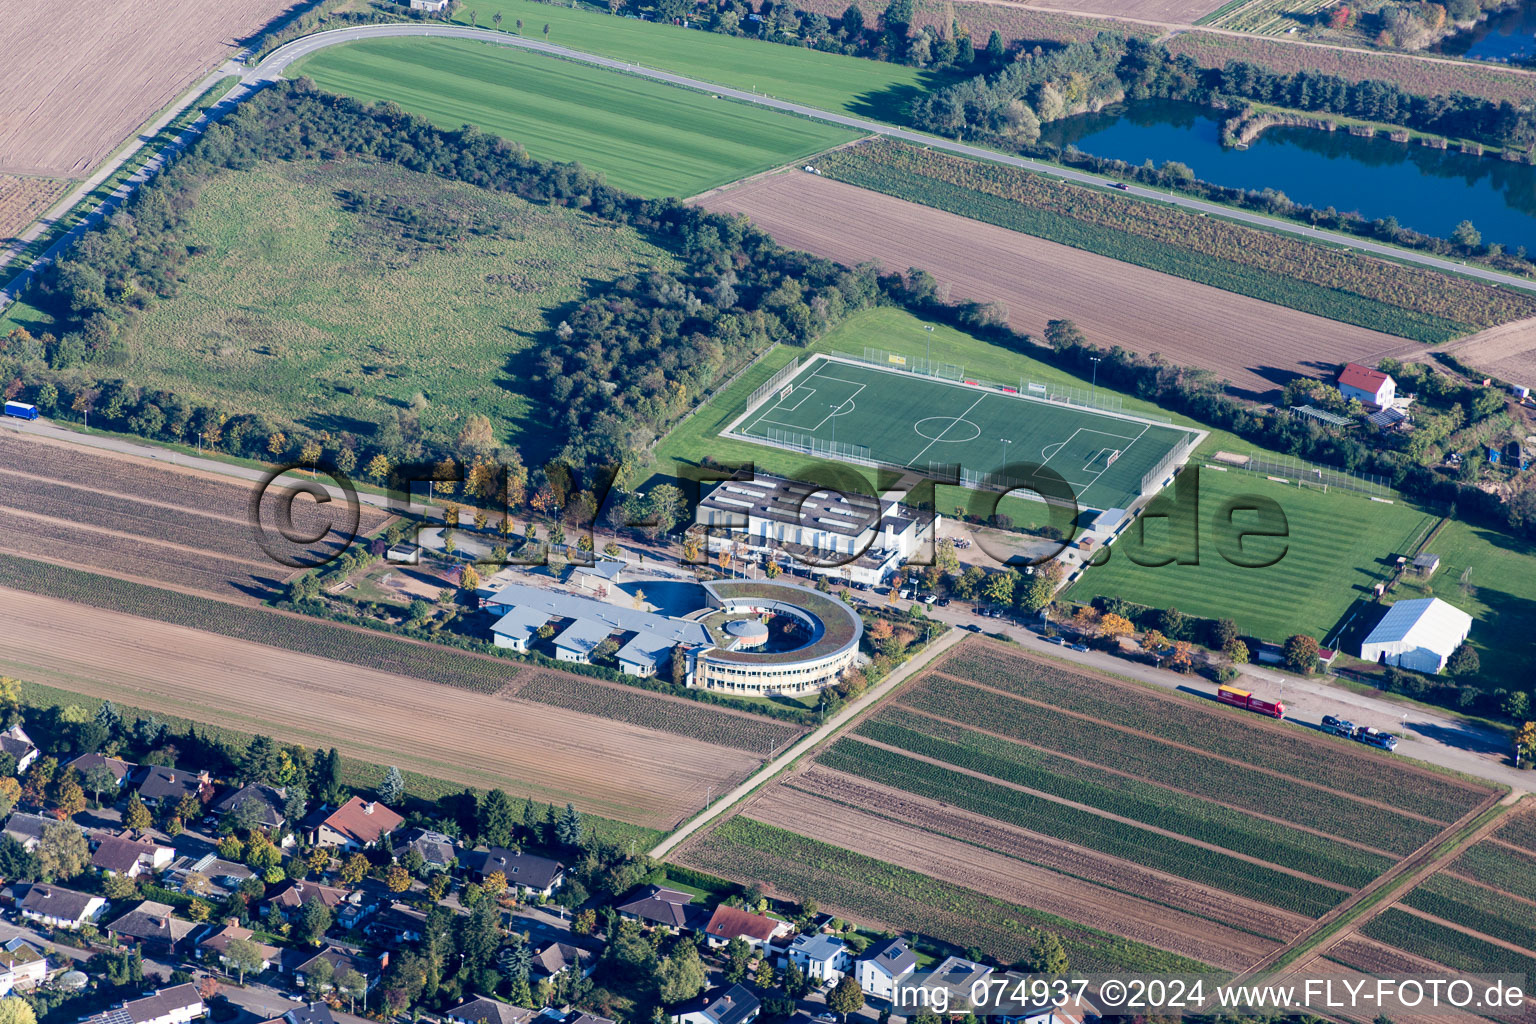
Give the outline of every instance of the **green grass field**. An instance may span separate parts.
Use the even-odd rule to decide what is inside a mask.
[[[527,397],[517,359],[538,335],[559,322],[559,311],[582,296],[584,281],[674,265],[671,256],[626,229],[569,210],[537,206],[511,196],[384,165],[347,161],[329,165],[277,162],[217,176],[203,190],[182,236],[193,252],[182,269],[178,294],[150,305],[131,328],[126,374],[142,387],[168,387],[189,398],[296,420],[314,428],[371,434],[377,423],[414,404],[426,435],[452,440],[470,412],[488,415],[499,439],[519,444],[531,461],[541,456],[536,403]],[[463,230],[460,238],[421,240],[407,233],[398,218],[358,208],[341,196],[343,190],[431,220],[446,218]]]
[[[525,0],[470,0],[459,5],[453,20],[492,29],[496,12],[504,17],[500,29],[511,34],[521,18],[524,36],[542,38],[543,25],[550,25],[549,41],[560,45],[665,70],[702,80],[823,108],[884,120],[901,120],[906,104],[948,81],[941,73],[881,62],[609,15],[584,4],[573,9]]]
[[[1115,596],[1154,607],[1174,606],[1185,613],[1213,618],[1232,618],[1244,633],[1279,642],[1295,632],[1329,639],[1357,599],[1370,597],[1373,584],[1385,579],[1392,560],[1425,533],[1436,518],[1398,499],[1394,505],[1375,502],[1360,495],[1332,490],[1327,493],[1274,482],[1253,473],[1200,471],[1198,508],[1176,506],[1169,520],[1146,526],[1148,544],[1137,550],[1135,528],[1114,543],[1106,564],[1088,569],[1066,596],[1082,603],[1099,596]],[[1248,568],[1233,564],[1220,551],[1223,533],[1217,526],[1229,504],[1251,495],[1278,502],[1289,534],[1283,538],[1250,538],[1243,544],[1244,559],[1256,562],[1282,555],[1279,560],[1264,568]],[[1199,518],[1198,564],[1140,565],[1131,556],[1150,562],[1174,553],[1169,534],[1188,528],[1191,513]],[[1254,514],[1238,512],[1231,521],[1240,526],[1257,522]]]
[[[1453,520],[1446,525],[1426,549],[1442,559],[1441,567],[1431,579],[1422,582],[1407,574],[1392,593],[1399,600],[1435,595],[1471,614],[1475,622],[1468,640],[1479,654],[1480,672],[1471,682],[1483,689],[1502,687],[1514,690],[1529,689],[1536,652],[1536,545],[1487,528]]]
[[[487,43],[467,40],[380,39],[326,49],[299,62],[288,74],[308,76],[324,89],[371,102],[388,100],[451,131],[467,123],[524,145],[534,158],[578,162],[619,188],[645,196],[689,196],[748,175],[800,159],[857,137],[856,133],[827,124],[583,64]],[[575,13],[541,6],[549,15]]]
[[[1191,436],[1188,431],[1030,397],[1030,387],[1021,380],[1013,393],[867,365],[822,358],[803,366],[782,392],[753,411],[736,429],[742,436],[829,453],[836,460],[847,454],[898,466],[959,466],[963,473],[986,475],[1002,473],[1020,481],[1040,480],[1041,493],[1061,497],[1057,475],[1081,505],[1098,509],[1127,506],[1140,495],[1143,476]]]

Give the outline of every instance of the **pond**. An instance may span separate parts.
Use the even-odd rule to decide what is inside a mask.
[[[1465,31],[1446,38],[1433,49],[1439,53],[1485,60],[1526,64],[1536,62],[1536,2],[1527,2],[1504,11],[1493,13],[1484,21]]]
[[[1298,127],[1269,128],[1247,149],[1226,148],[1220,141],[1223,112],[1191,103],[1153,100],[1107,107],[1103,112],[1067,118],[1044,126],[1042,141],[1132,163],[1178,161],[1190,167],[1198,178],[1225,186],[1252,189],[1274,188],[1300,204],[1357,213],[1370,220],[1395,216],[1400,225],[1447,238],[1461,220],[1471,220],[1486,241],[1536,250],[1536,168],[1491,157],[1474,157],[1408,143]]]

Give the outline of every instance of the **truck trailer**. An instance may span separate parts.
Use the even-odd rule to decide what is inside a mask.
[[[36,405],[13,401],[6,401],[4,408],[4,415],[10,417],[31,420],[37,419],[39,415]]]
[[[1254,696],[1248,691],[1222,685],[1218,690],[1217,697],[1219,702],[1278,719],[1283,719],[1285,714],[1284,703],[1265,701]]]

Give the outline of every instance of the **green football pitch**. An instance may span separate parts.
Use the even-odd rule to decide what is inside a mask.
[[[1141,494],[1144,477],[1171,453],[1201,436],[1195,431],[1000,389],[819,357],[807,363],[773,395],[739,422],[733,432],[744,438],[847,461],[865,460],[922,470],[959,466],[963,483],[1001,476],[1022,487],[1038,478],[1041,492],[1054,497],[1061,488],[1046,482],[1052,472],[1064,481],[1082,508],[1128,507]]]

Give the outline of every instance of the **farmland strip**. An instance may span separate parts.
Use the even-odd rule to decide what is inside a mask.
[[[1191,882],[1187,879],[1135,865],[934,800],[832,770],[814,764],[801,775],[786,781],[786,786],[874,814],[986,848],[1064,875],[1268,938],[1289,942],[1310,922],[1302,916]]]
[[[1117,729],[1039,708],[1028,717],[1008,716],[1000,723],[990,707],[984,716],[975,704],[965,707],[966,721],[931,710],[891,706],[881,716],[916,730],[967,744],[977,735],[995,737],[998,742],[1023,745],[1180,793],[1339,840],[1377,854],[1408,854],[1440,831],[1431,825],[1368,804],[1349,803],[1341,806],[1338,798],[1318,790],[1293,786],[1290,781],[1196,752],[1137,738]],[[944,701],[947,690],[924,689],[921,700],[933,705]],[[985,717],[990,728],[975,720]]]
[[[1504,973],[1525,975],[1530,990],[1536,980],[1536,959],[1424,917],[1394,907],[1387,909],[1360,928],[1361,933],[1394,947],[1459,971],[1485,974]]]
[[[988,744],[983,736],[939,738],[875,718],[865,723],[857,733],[881,743],[1023,786],[1030,790],[1092,808],[1185,837],[1354,888],[1361,887],[1387,869],[1393,861],[1385,856],[1365,853],[1329,839],[1270,822],[1197,798],[1189,797],[1030,748],[995,740]]]
[[[1494,835],[1498,840],[1536,856],[1536,811],[1527,811],[1523,813],[1512,813]]]
[[[1019,787],[985,779],[862,741],[839,739],[818,758],[825,765],[1007,821],[1028,829],[1263,902],[1317,916],[1342,900],[1345,893],[1326,884],[1258,864],[1232,854],[1030,794]]]
[[[1308,736],[1283,725],[1248,720],[1209,705],[1205,707],[1140,686],[1118,683],[1100,677],[1065,670],[1041,659],[1000,650],[990,645],[964,645],[950,654],[941,667],[944,672],[1030,700],[1139,730],[1210,753],[1251,763],[1345,793],[1449,824],[1483,800],[1490,789],[1382,757],[1371,758],[1372,771],[1361,771],[1362,759],[1370,753]],[[1213,728],[1213,714],[1220,714],[1221,728]],[[1020,681],[1021,668],[1027,673],[1027,681]]]
[[[1482,841],[1468,848],[1451,865],[1450,870],[1498,889],[1506,890],[1528,900],[1536,901],[1536,855],[1525,854],[1499,844]]]
[[[1030,927],[1044,927],[1059,934],[1072,965],[1079,970],[1139,969],[1154,972],[1202,971],[1204,964],[1001,900],[738,815],[688,846],[680,858],[689,865],[737,880],[767,883],[775,892],[802,901],[809,897],[849,918],[883,927],[926,934],[960,947],[973,945],[1004,963],[1020,960],[1032,940]]]
[[[1455,877],[1442,872],[1433,876],[1406,896],[1402,902],[1429,915],[1520,946],[1525,949],[1536,949],[1536,908],[1510,900],[1505,894]]]
[[[803,790],[775,786],[753,800],[744,811],[751,819],[789,830],[992,896],[1063,918],[1092,920],[1095,927],[1228,969],[1240,969],[1277,947],[1279,943],[1022,862],[1001,853],[984,850],[964,841],[894,821]]]

